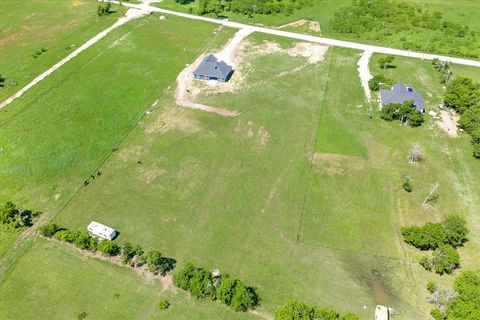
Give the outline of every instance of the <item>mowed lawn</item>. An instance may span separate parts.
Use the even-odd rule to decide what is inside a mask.
[[[219,303],[198,302],[181,293],[174,296],[163,291],[159,280],[144,280],[131,269],[115,265],[109,262],[86,256],[71,246],[58,242],[35,238],[29,251],[20,259],[6,281],[2,283],[0,293],[0,319],[76,319],[84,311],[87,315],[87,319],[237,319],[252,319],[247,315],[243,316],[235,313]],[[159,311],[155,304],[160,299],[168,299],[172,306],[166,311]]]
[[[0,72],[6,79],[6,84],[4,88],[0,88],[0,101],[2,101],[25,85],[42,72],[56,63],[97,33],[113,24],[126,10],[122,7],[114,6],[116,12],[108,16],[100,17],[96,13],[98,4],[94,1],[88,0],[51,0],[47,1],[35,0],[22,1],[12,0],[1,0],[0,5]],[[33,56],[37,50],[46,49],[41,55],[35,58]],[[10,81],[17,84],[11,86]]]

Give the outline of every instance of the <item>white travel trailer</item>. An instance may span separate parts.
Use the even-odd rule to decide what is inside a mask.
[[[117,232],[113,229],[109,227],[95,221],[92,221],[88,226],[87,228],[89,232],[93,234],[93,235],[102,239],[112,240],[115,236]]]

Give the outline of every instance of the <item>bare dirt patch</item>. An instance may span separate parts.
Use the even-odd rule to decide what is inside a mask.
[[[456,116],[452,111],[442,110],[440,112],[440,119],[436,122],[439,127],[449,136],[453,138],[459,137],[458,136],[458,122],[459,118],[457,114]]]
[[[178,130],[189,133],[195,133],[201,130],[198,122],[186,114],[185,110],[170,107],[166,107],[166,108],[162,110],[154,121],[146,126],[144,130],[146,134],[159,133],[165,133],[172,130]]]
[[[238,124],[234,131],[239,135],[246,139],[257,141],[256,142],[259,148],[265,148],[269,141],[270,137],[270,133],[266,128],[262,126],[258,126],[252,121],[245,122],[241,120]]]
[[[230,110],[223,108],[211,106],[193,102],[195,98],[201,91],[198,87],[194,86],[193,72],[198,66],[206,56],[206,54],[201,56],[192,64],[188,66],[181,72],[177,78],[177,87],[175,93],[175,100],[177,104],[183,107],[200,110],[221,115],[221,116],[232,117],[239,115],[239,113],[235,111]]]
[[[317,21],[313,21],[302,19],[301,19],[294,22],[282,25],[278,27],[278,29],[289,28],[289,27],[296,28],[301,28],[301,27],[305,28],[310,31],[314,32],[321,33],[320,23]]]
[[[353,171],[358,171],[364,169],[366,164],[366,160],[361,157],[357,156],[353,156],[340,154],[326,153],[314,153],[312,159],[314,167],[318,170],[323,174],[330,176],[342,175],[346,175]]]

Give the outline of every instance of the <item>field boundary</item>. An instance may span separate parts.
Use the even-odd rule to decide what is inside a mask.
[[[329,65],[327,71],[326,78],[326,82],[323,91],[322,103],[319,109],[318,117],[318,121],[315,129],[311,154],[309,158],[309,165],[308,172],[306,178],[304,193],[302,204],[296,235],[296,242],[300,244],[300,235],[304,213],[309,189],[312,170],[314,162],[315,149],[317,144],[318,137],[318,133],[320,126],[322,118],[322,114],[325,107],[327,90],[330,82],[329,77],[333,62],[333,57],[335,53],[335,49],[336,48],[332,47],[328,57],[329,61]]]

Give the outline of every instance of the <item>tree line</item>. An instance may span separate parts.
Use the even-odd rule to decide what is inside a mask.
[[[58,225],[52,222],[42,226],[39,229],[39,233],[44,236],[73,244],[77,248],[94,252],[98,251],[105,255],[111,257],[120,255],[122,259],[122,263],[133,268],[142,266],[146,264],[148,270],[154,274],[159,274],[164,275],[168,272],[173,270],[176,264],[176,260],[162,255],[159,250],[152,250],[145,252],[140,245],[133,245],[127,242],[120,246],[113,241],[107,240],[100,241],[95,237],[91,236],[88,232],[76,230],[69,230]]]
[[[479,57],[480,51],[477,44],[477,32],[464,25],[455,23],[445,19],[441,12],[431,12],[419,6],[401,1],[387,0],[353,0],[350,5],[343,8],[336,12],[331,22],[333,30],[340,34],[344,34],[359,38],[367,38],[368,40],[383,41],[400,39],[401,44],[404,49],[475,58]]]
[[[275,0],[222,0],[224,1],[216,0],[198,0],[198,5],[195,13],[201,15],[210,14],[214,14],[218,16],[220,12],[229,12],[241,14],[251,17],[257,14],[270,15],[282,13],[287,15],[291,14],[296,10],[307,6],[311,6],[314,0],[285,0],[281,1]],[[195,0],[174,0],[178,3],[183,4],[187,4]]]
[[[434,270],[437,274],[450,274],[455,269],[460,268],[460,257],[456,249],[468,241],[468,237],[469,231],[466,225],[466,221],[458,216],[454,215],[446,218],[439,223],[433,223],[429,222],[420,227],[416,226],[402,227],[401,232],[405,242],[421,250],[433,250],[431,257],[427,256],[423,256],[420,260],[420,264],[428,271]]]
[[[331,309],[327,308],[321,308],[311,305],[303,303],[293,300],[286,303],[275,311],[275,320],[361,320],[358,316],[352,313],[348,313],[341,315],[337,312]]]
[[[254,308],[259,304],[260,299],[254,287],[248,286],[241,280],[233,278],[227,274],[223,275],[217,274],[214,275],[209,271],[201,267],[197,267],[191,263],[187,263],[179,272],[173,276],[173,284],[178,287],[189,292],[194,297],[200,299],[206,299],[217,300],[223,303],[237,311],[247,311]]]
[[[460,114],[459,126],[467,133],[471,136],[471,142],[473,146],[473,156],[478,159],[480,159],[480,83],[475,82],[471,79],[466,77],[458,77],[448,83],[446,92],[444,96],[444,105],[451,108]]]

